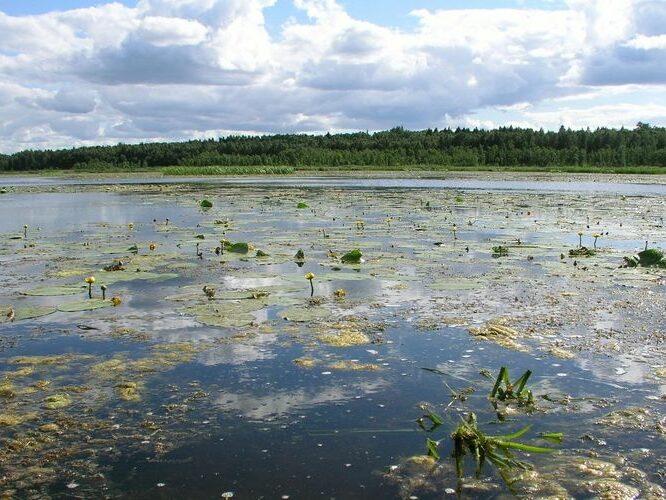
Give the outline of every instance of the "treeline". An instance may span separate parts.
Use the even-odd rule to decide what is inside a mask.
[[[408,131],[400,127],[385,132],[314,135],[233,136],[224,138],[172,143],[147,143],[132,145],[124,144],[44,151],[28,150],[9,155],[0,155],[0,171],[20,171],[54,169],[111,170],[134,170],[151,167],[180,166],[288,166],[292,167],[393,166],[427,165],[440,166],[552,167],[563,166],[625,167],[651,166],[666,167],[666,128],[639,123],[634,130],[601,128],[594,130],[573,130],[562,127],[557,132],[508,127],[491,130],[459,129]]]

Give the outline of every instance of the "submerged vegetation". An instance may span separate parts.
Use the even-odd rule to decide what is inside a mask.
[[[666,129],[639,123],[634,130],[620,129],[573,130],[562,127],[557,132],[507,127],[491,130],[472,129],[407,131],[400,127],[377,133],[362,132],[349,134],[240,136],[178,143],[149,143],[133,145],[100,146],[50,151],[25,151],[9,155],[0,155],[0,171],[77,170],[97,172],[112,171],[128,171],[165,167],[164,175],[270,175],[289,174],[302,168],[324,170],[354,167],[385,169],[435,169],[444,167],[480,169],[513,168],[533,170],[564,169],[570,172],[585,171],[606,171],[626,173],[663,173],[666,166]]]

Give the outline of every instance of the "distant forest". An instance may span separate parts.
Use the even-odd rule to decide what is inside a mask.
[[[168,143],[123,144],[54,150],[29,150],[7,155],[0,155],[0,171],[66,170],[78,169],[91,171],[137,169],[154,167],[253,166],[338,167],[351,166],[386,167],[423,165],[461,167],[489,166],[502,167],[522,166],[531,167],[583,166],[604,167],[636,167],[643,166],[666,167],[666,128],[640,123],[633,130],[600,128],[595,130],[573,130],[562,127],[557,132],[508,127],[491,130],[456,129],[409,131],[399,127],[384,132],[311,135],[230,136],[225,138]]]

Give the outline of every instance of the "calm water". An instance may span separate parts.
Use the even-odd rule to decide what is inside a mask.
[[[0,427],[4,450],[0,455],[0,487],[21,496],[101,496],[143,498],[218,498],[228,492],[238,498],[441,498],[447,488],[457,488],[448,436],[461,417],[473,410],[488,434],[506,434],[532,424],[527,442],[549,445],[536,438],[539,432],[563,432],[567,438],[556,448],[571,457],[623,456],[653,484],[661,483],[666,442],[653,430],[664,414],[665,384],[653,374],[663,361],[658,347],[647,358],[635,337],[618,335],[616,350],[598,335],[642,324],[640,318],[585,308],[586,301],[627,300],[627,286],[638,287],[634,293],[664,294],[665,286],[654,273],[648,282],[622,281],[611,273],[624,253],[641,247],[646,232],[657,246],[665,244],[662,217],[666,185],[411,180],[291,179],[238,179],[176,187],[160,191],[148,186],[113,192],[87,192],[88,181],[78,191],[1,195],[0,305],[57,307],[88,296],[85,288],[74,295],[21,295],[43,285],[82,285],[82,277],[95,274],[99,283],[114,274],[101,269],[117,260],[160,277],[142,279],[140,273],[109,285],[109,294],[123,298],[120,306],[80,312],[62,312],[0,325],[0,371],[16,393],[3,399],[6,414],[33,416],[20,424]],[[529,383],[541,407],[532,415],[519,410],[501,423],[486,398],[494,381],[479,373],[484,367],[494,376],[504,364],[515,378],[529,368],[534,374]],[[589,222],[610,231],[596,279],[560,262],[560,253],[577,245],[576,229]],[[429,436],[441,441],[439,451],[445,468],[436,473],[407,472],[407,458],[425,453],[425,433],[415,424],[425,401],[447,418],[444,426]],[[521,340],[524,352],[477,340],[467,330],[499,316],[513,317],[517,331],[535,324],[532,336]],[[215,314],[229,322],[215,326],[201,308],[211,307],[200,290],[205,283],[222,292],[267,289],[272,295],[257,307],[246,306],[255,299],[220,300]],[[644,429],[618,429],[598,424],[610,412],[633,406],[646,407],[651,414]],[[214,254],[221,238],[251,242],[271,255],[265,261],[251,255]],[[463,490],[464,497],[495,497],[508,493],[497,474],[488,466],[485,483]],[[506,260],[491,257],[491,246],[517,238],[534,247],[513,250]],[[653,210],[646,216],[638,202],[615,214],[618,193],[645,196]],[[345,348],[328,344],[325,337],[360,331],[367,340]],[[305,322],[285,321],[285,310],[309,311],[323,307],[326,316]],[[343,266],[334,255],[361,247],[367,262]],[[69,181],[2,179],[2,185],[65,185]],[[58,410],[45,408],[46,397],[67,394],[71,402]],[[559,341],[573,353],[571,359],[556,358],[545,350]],[[572,496],[586,496],[584,475],[566,483]],[[664,334],[664,319],[645,307],[654,334]],[[452,392],[471,387],[476,391],[447,410]],[[316,305],[310,304],[306,272],[315,272]],[[546,471],[552,457],[535,455],[527,460]],[[133,384],[140,397],[122,399],[122,385]],[[61,356],[49,365],[20,356]],[[306,251],[306,263],[299,267],[292,256],[300,247]],[[197,206],[202,197],[212,200],[215,208],[205,213]],[[20,473],[41,467],[44,481]],[[576,311],[561,302],[576,293]],[[154,183],[150,180],[114,180],[114,184]],[[57,423],[58,432],[49,435],[39,427]],[[22,439],[36,439],[39,445],[18,447]],[[231,321],[249,314],[253,321],[236,325]],[[583,318],[575,327],[566,326],[569,316]],[[347,291],[344,301],[333,298],[338,288]],[[16,369],[28,366],[33,372],[16,376]],[[309,209],[294,208],[303,199]]]

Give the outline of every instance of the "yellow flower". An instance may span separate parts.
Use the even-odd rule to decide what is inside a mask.
[[[592,234],[593,239],[594,238],[598,238],[601,237],[601,234],[597,233],[596,233]]]
[[[96,280],[94,276],[88,276],[90,277],[86,277],[84,281],[88,284],[92,284],[95,283]]]
[[[577,234],[579,235],[577,236],[582,236],[584,233],[581,231],[580,230]]]
[[[334,293],[334,295],[338,298],[344,298],[346,295],[346,291],[343,289],[337,289]]]
[[[111,301],[114,307],[119,305],[122,303],[122,299],[119,297],[115,296],[111,298]]]
[[[152,242],[149,246],[149,248],[152,252],[153,251],[156,249],[156,245],[153,243]]]
[[[315,274],[311,272],[305,275],[305,278],[309,280],[313,280],[315,278]]]

